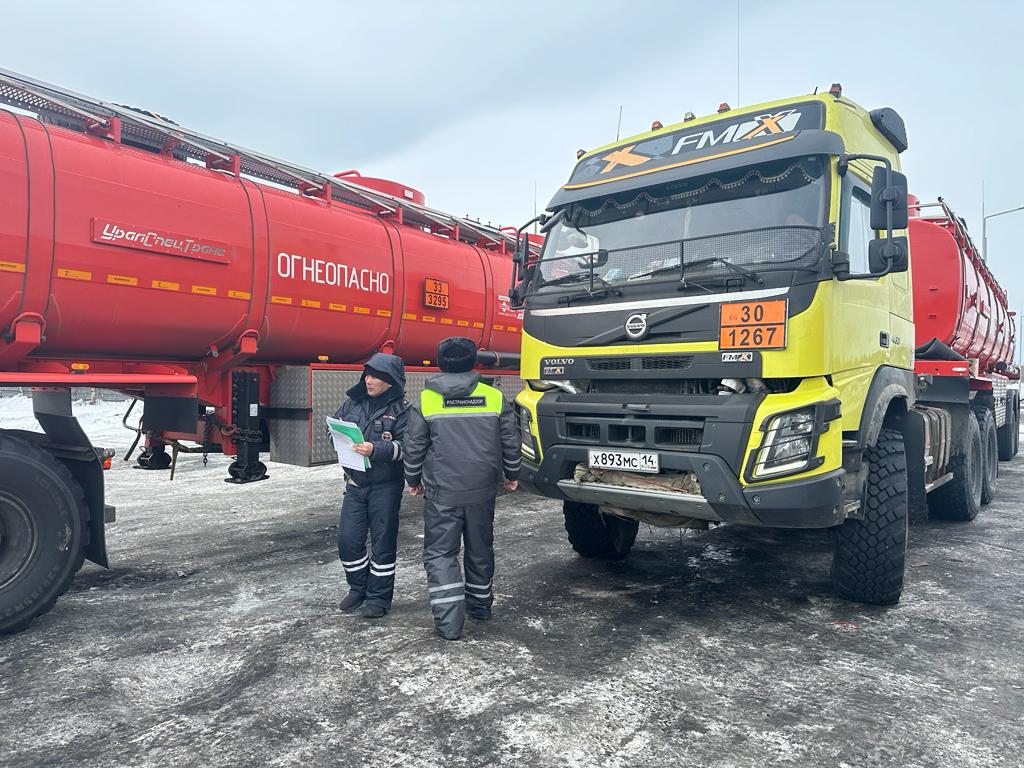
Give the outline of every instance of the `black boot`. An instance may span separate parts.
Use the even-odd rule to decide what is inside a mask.
[[[362,616],[365,618],[381,618],[385,615],[386,611],[385,607],[378,603],[367,603],[362,610]]]
[[[353,611],[363,604],[365,599],[364,595],[350,591],[341,602],[339,607],[342,612],[349,612]]]

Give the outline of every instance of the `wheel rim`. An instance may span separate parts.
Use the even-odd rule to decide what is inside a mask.
[[[0,489],[0,592],[22,575],[31,563],[38,548],[38,538],[35,524],[29,510],[20,499]]]

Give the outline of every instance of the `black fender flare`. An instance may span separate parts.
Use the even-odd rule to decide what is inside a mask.
[[[875,443],[892,408],[896,408],[900,416],[900,423],[891,425],[902,430],[902,417],[914,404],[916,400],[915,380],[913,371],[889,366],[880,366],[875,373],[864,404],[857,436],[857,449],[862,451]]]

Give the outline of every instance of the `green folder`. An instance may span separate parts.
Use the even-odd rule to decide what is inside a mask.
[[[329,430],[340,437],[342,443],[351,444],[366,442],[361,430],[356,424],[332,418],[331,416],[326,419]],[[370,462],[368,458],[360,456],[353,451],[353,455],[362,459],[364,471],[370,468]]]

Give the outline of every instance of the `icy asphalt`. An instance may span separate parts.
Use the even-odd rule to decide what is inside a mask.
[[[447,644],[433,636],[420,560],[420,504],[407,496],[402,512],[396,600],[390,616],[374,622],[338,613],[340,574],[333,540],[341,487],[337,467],[302,469],[272,464],[270,481],[242,487],[225,484],[226,460],[185,456],[175,477],[129,469],[121,460],[108,476],[109,501],[118,507],[118,522],[107,530],[112,570],[87,565],[54,610],[16,637],[0,638],[0,766],[19,766],[610,766],[1019,766],[1024,764],[1024,532],[1024,457],[1002,468],[998,498],[972,524],[922,524],[911,529],[907,585],[900,605],[887,610],[841,602],[829,592],[829,538],[822,532],[764,532],[725,526],[697,536],[642,528],[632,557],[621,563],[588,562],[573,555],[565,539],[558,505],[520,493],[498,499],[496,617],[488,624],[469,623],[462,641]],[[124,450],[130,436],[116,424],[124,404],[103,403],[78,409],[94,442]],[[0,401],[4,427],[29,418],[25,401]]]

